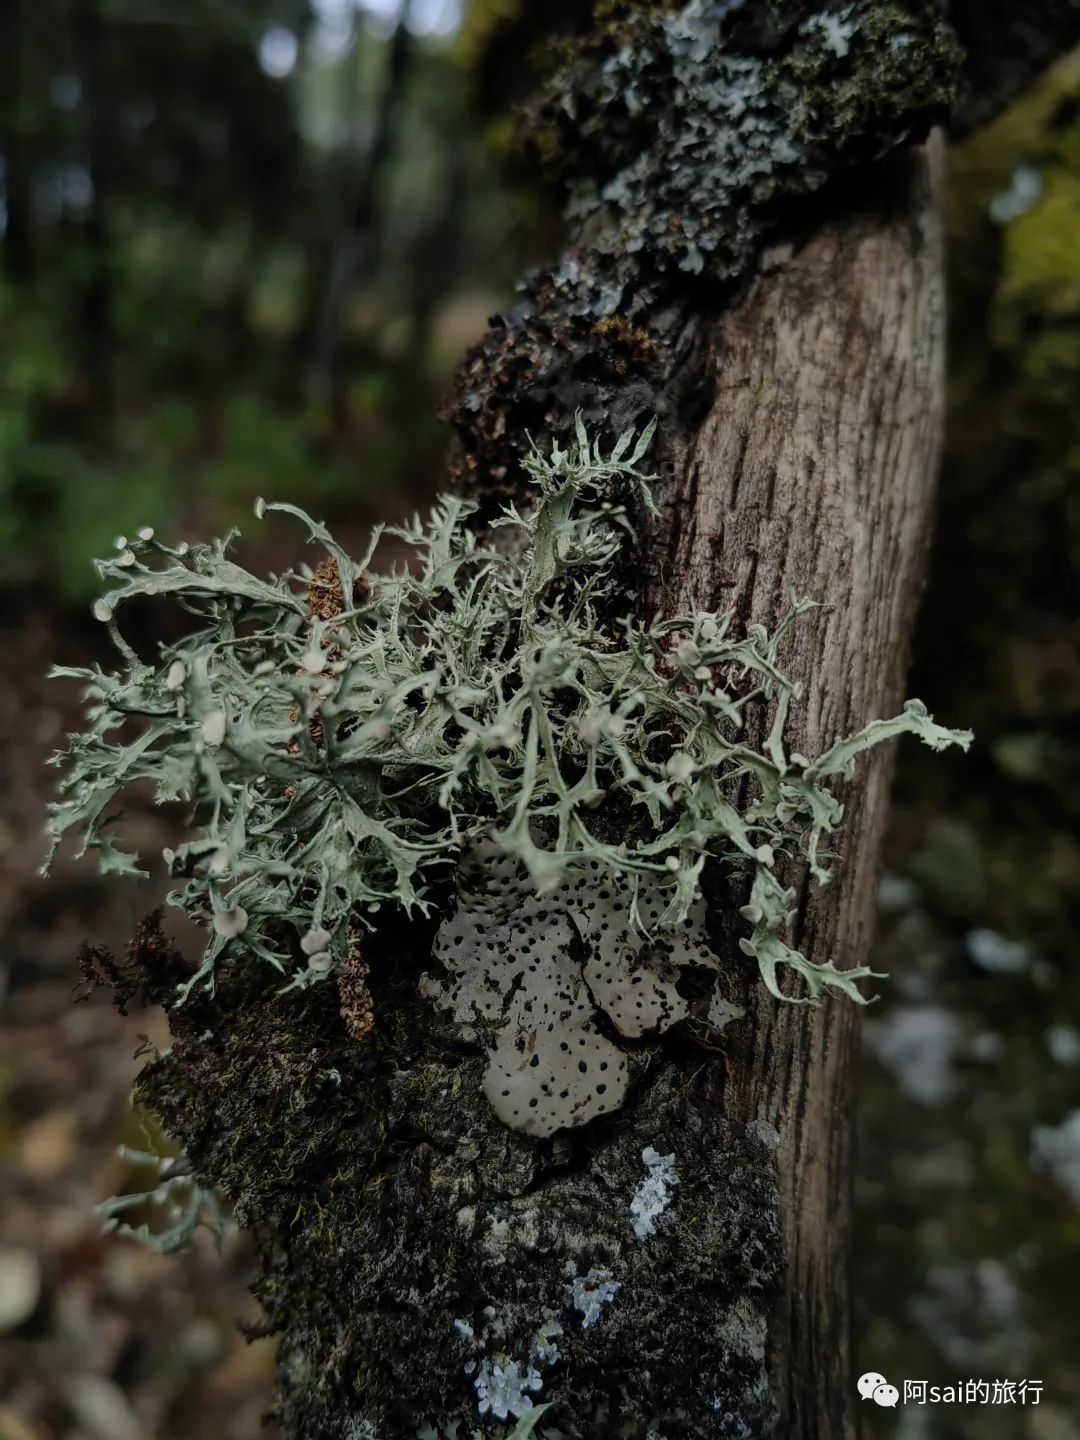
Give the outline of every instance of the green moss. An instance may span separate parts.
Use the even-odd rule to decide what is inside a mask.
[[[657,344],[644,326],[635,324],[622,315],[610,315],[596,321],[593,326],[593,334],[616,349],[625,352],[626,360],[641,363],[651,361],[655,356]]]

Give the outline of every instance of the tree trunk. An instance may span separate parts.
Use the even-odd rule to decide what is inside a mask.
[[[116,338],[115,313],[115,261],[111,223],[116,144],[109,56],[110,35],[107,20],[97,0],[79,0],[72,10],[72,34],[78,57],[84,94],[83,104],[86,160],[92,184],[92,196],[83,227],[82,278],[78,309],[78,345],[81,356],[84,393],[84,422],[87,435],[104,445],[111,439],[115,400]]]
[[[714,404],[688,447],[655,543],[665,612],[735,607],[750,620],[774,626],[796,593],[829,603],[794,634],[787,669],[807,690],[794,747],[811,755],[880,714],[894,713],[902,697],[910,634],[921,584],[942,428],[944,321],[939,191],[940,143],[895,158],[858,212],[828,225],[780,270],[765,278],[715,332],[718,355]],[[779,1005],[752,979],[747,987],[748,1021],[733,1028],[723,1106],[730,1121],[765,1121],[779,1130],[778,1184],[788,1267],[770,1332],[770,1384],[786,1437],[841,1436],[854,1433],[847,1263],[851,1175],[851,1067],[858,1013],[850,1004],[831,1003],[819,1010]],[[867,758],[849,792],[839,883],[822,892],[801,876],[796,944],[808,954],[846,966],[865,963],[873,929],[875,877],[887,806],[888,758],[882,751]]]
[[[355,181],[355,193],[344,221],[332,238],[325,274],[316,277],[313,317],[305,327],[312,334],[312,352],[308,378],[309,389],[317,396],[326,396],[333,388],[340,340],[357,283],[369,280],[367,273],[382,239],[382,191],[401,139],[401,116],[415,51],[410,22],[411,0],[405,0],[388,51],[386,76],[376,110],[371,138]],[[351,55],[346,63],[355,69],[356,59]],[[351,134],[353,118],[349,114],[347,131]]]

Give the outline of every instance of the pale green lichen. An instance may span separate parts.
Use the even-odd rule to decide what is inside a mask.
[[[253,955],[300,985],[320,982],[348,952],[350,926],[374,925],[381,905],[425,912],[441,903],[461,856],[490,843],[522,866],[540,892],[599,869],[627,888],[632,924],[649,929],[636,900],[643,887],[662,890],[661,930],[683,923],[699,898],[705,863],[718,860],[750,884],[742,945],[777,998],[814,1000],[829,986],[862,1001],[856,982],[872,972],[812,962],[789,945],[792,893],[777,876],[778,862],[805,860],[821,884],[830,878],[823,847],[843,821],[843,807],[831,788],[863,750],[906,731],[935,748],[970,742],[969,734],[938,727],[917,700],[810,759],[788,752],[789,707],[801,694],[777,663],[784,635],[812,603],[800,600],[772,634],[756,623],[740,633],[731,613],[695,613],[643,622],[616,614],[616,556],[634,535],[628,503],[651,504],[642,463],[652,432],[623,436],[607,455],[579,424],[574,444],[533,452],[526,465],[536,487],[527,511],[506,510],[490,542],[476,538],[466,501],[444,496],[428,518],[391,531],[415,553],[415,567],[367,577],[378,534],[363,561],[354,562],[324,528],[290,505],[259,506],[296,515],[334,562],[345,609],[313,615],[309,574],[258,580],[228,557],[230,540],[175,549],[142,535],[97,568],[112,586],[95,606],[123,656],[117,671],[57,669],[86,683],[88,725],[54,760],[67,771],[49,823],[54,842],[75,829],[107,870],[138,873],[137,860],[115,844],[116,803],[129,785],[150,781],[158,800],[185,803],[193,837],[165,859],[182,884],[169,898],[209,932],[202,964],[179,998],[198,983],[212,990],[217,965],[238,953]],[[190,633],[144,661],[121,635],[115,618],[125,604],[146,596],[166,596],[193,618]],[[803,976],[805,995],[784,996],[776,978],[782,964]],[[763,746],[748,742],[757,715],[769,715]],[[734,797],[748,780],[750,798],[740,811]]]
[[[103,1218],[103,1232],[120,1234],[138,1241],[160,1254],[174,1254],[190,1248],[199,1229],[207,1230],[218,1249],[232,1226],[216,1193],[201,1186],[191,1173],[183,1157],[161,1156],[120,1145],[117,1152],[120,1159],[132,1166],[150,1169],[154,1182],[149,1188],[111,1197],[95,1208]]]

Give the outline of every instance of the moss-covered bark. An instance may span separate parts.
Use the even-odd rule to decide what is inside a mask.
[[[961,56],[936,0],[870,1],[834,6],[788,0],[762,6],[687,4],[604,4],[586,36],[560,43],[561,60],[528,114],[528,138],[564,186],[573,243],[556,267],[525,277],[518,306],[498,319],[461,366],[456,396],[444,412],[462,440],[464,482],[498,499],[515,491],[526,435],[558,431],[578,409],[591,424],[619,433],[658,414],[669,464],[681,434],[693,427],[709,385],[706,327],[752,277],[771,243],[790,245],[820,224],[835,191],[897,145],[917,142],[949,113],[960,86]]]
[[[399,940],[371,958],[377,1025],[371,1044],[357,1047],[344,1032],[332,986],[270,1000],[256,976],[232,975],[214,1003],[194,998],[174,1019],[174,1047],[145,1071],[137,1092],[197,1159],[199,1173],[237,1199],[237,1219],[262,1237],[264,1268],[256,1288],[270,1328],[282,1335],[280,1416],[287,1433],[302,1436],[412,1436],[423,1423],[477,1422],[478,1367],[500,1355],[542,1375],[544,1400],[566,1395],[556,1414],[566,1435],[759,1433],[769,1400],[764,1362],[767,1311],[783,1265],[774,1176],[776,1136],[768,1127],[731,1127],[722,1114],[723,1067],[681,1039],[663,1051],[638,1053],[635,1101],[612,1121],[538,1145],[496,1122],[478,1087],[483,1058],[463,1048],[414,997],[425,946],[403,951]],[[643,1239],[634,1232],[629,1205],[644,1176],[642,1147],[669,1148],[677,1136],[681,1163],[676,1222]],[[619,1285],[601,1324],[587,1324],[582,1302],[611,1278]]]

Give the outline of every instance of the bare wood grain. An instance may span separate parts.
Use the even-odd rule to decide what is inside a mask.
[[[662,580],[658,598],[668,614],[692,606],[735,606],[747,620],[775,624],[795,592],[830,604],[798,627],[785,656],[788,670],[805,684],[805,702],[795,720],[798,748],[812,755],[837,736],[896,709],[903,696],[909,641],[923,576],[942,427],[944,324],[939,188],[940,146],[935,142],[888,162],[882,189],[817,235],[783,267],[765,276],[717,331],[716,393],[709,415],[686,449],[668,497],[658,540]],[[772,1382],[785,1438],[814,1440],[855,1434],[847,1268],[852,1164],[851,1071],[859,1011],[838,998],[818,1010],[777,1004],[758,983],[746,984],[750,1014],[731,1050],[732,1078],[724,1099],[731,1119],[770,1121],[780,1132],[781,1199],[789,1257],[789,1283],[770,1340]],[[864,762],[849,791],[841,868],[831,888],[810,890],[802,875],[796,942],[812,959],[848,966],[866,962],[872,934],[876,875],[887,806],[890,757],[880,751]]]

